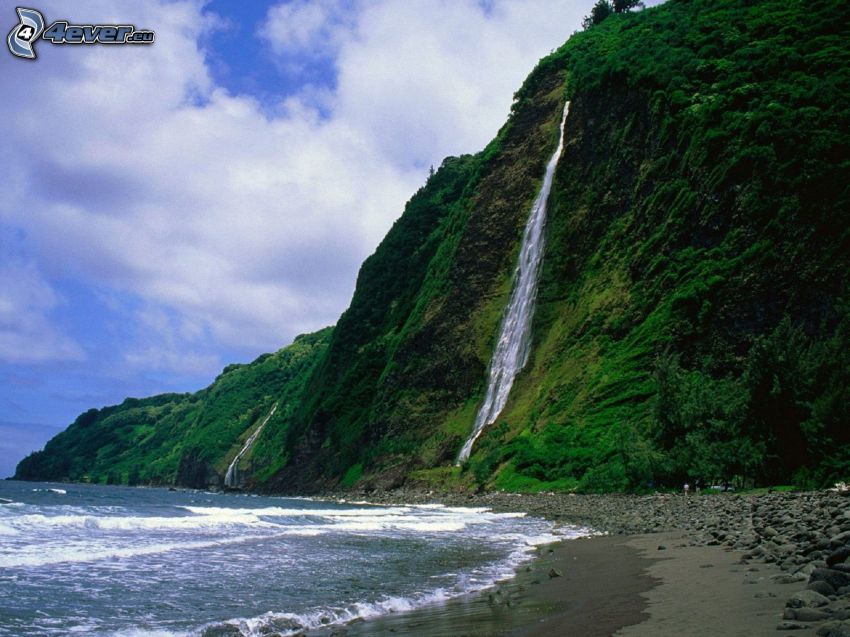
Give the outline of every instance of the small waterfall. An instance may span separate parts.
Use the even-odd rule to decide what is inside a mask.
[[[275,403],[267,415],[259,426],[250,436],[232,461],[227,470],[224,481],[225,487],[236,488],[239,483],[239,477],[238,464],[242,457],[246,453],[256,440],[267,423],[276,411],[278,405]]]
[[[560,137],[558,146],[547,165],[541,189],[533,205],[523,234],[518,263],[515,271],[513,288],[501,325],[498,341],[490,363],[485,399],[477,414],[472,432],[458,455],[457,465],[468,459],[473,445],[485,427],[495,421],[505,405],[516,375],[525,365],[529,356],[531,323],[537,290],[538,276],[544,250],[544,230],[547,208],[547,202],[553,179],[554,172],[563,149],[565,123],[569,107],[569,101],[564,106],[560,127]]]

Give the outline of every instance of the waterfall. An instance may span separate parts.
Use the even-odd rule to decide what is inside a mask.
[[[553,179],[554,172],[563,149],[565,123],[569,107],[569,101],[564,106],[560,127],[560,136],[557,148],[547,164],[541,189],[533,204],[523,235],[518,262],[514,275],[514,285],[502,320],[497,344],[490,363],[485,399],[476,416],[473,429],[458,455],[457,465],[468,459],[473,445],[485,427],[495,421],[505,405],[516,375],[526,364],[529,356],[531,341],[530,334],[540,266],[544,250],[544,230],[547,208],[547,202]]]
[[[256,430],[252,433],[235,457],[229,466],[226,473],[224,481],[225,486],[231,488],[237,488],[239,480],[238,464],[240,460],[253,444],[256,440],[269,420],[275,412],[278,406],[276,402],[267,415]]]

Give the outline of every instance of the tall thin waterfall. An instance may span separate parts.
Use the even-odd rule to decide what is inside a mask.
[[[516,375],[526,364],[529,356],[531,341],[530,336],[540,265],[544,251],[544,231],[547,209],[547,203],[557,163],[563,151],[565,122],[570,107],[566,102],[560,125],[560,137],[558,145],[547,165],[541,189],[533,205],[523,234],[518,263],[515,271],[513,288],[501,325],[498,341],[490,363],[487,387],[485,399],[477,414],[472,432],[459,453],[457,463],[461,463],[468,459],[473,445],[485,427],[495,421],[505,405]]]
[[[239,478],[238,464],[241,459],[257,439],[265,426],[275,412],[278,406],[276,402],[272,407],[270,411],[256,430],[252,433],[231,463],[228,468],[225,476],[224,483],[226,487],[234,488],[238,486]]]

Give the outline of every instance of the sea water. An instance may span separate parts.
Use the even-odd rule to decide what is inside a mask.
[[[583,533],[580,529],[554,528],[550,522],[516,513],[496,513],[484,508],[462,508],[437,505],[387,506],[302,499],[143,488],[2,481],[0,485],[0,636],[60,635],[149,636],[195,635],[204,637],[298,633],[303,630],[417,608],[488,587],[512,575],[519,564],[530,558],[534,546]]]

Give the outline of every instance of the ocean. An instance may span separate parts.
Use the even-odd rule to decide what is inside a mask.
[[[530,559],[536,546],[585,533],[580,528],[555,528],[551,522],[517,513],[496,513],[484,508],[466,508],[437,505],[376,506],[365,503],[128,487],[0,481],[0,636],[91,635],[117,637],[226,637],[297,634],[302,631],[415,609],[483,589],[512,576],[521,563]]]

